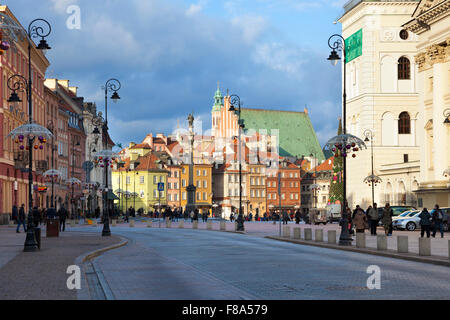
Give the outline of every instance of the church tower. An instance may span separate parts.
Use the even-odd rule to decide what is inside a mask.
[[[220,90],[218,82],[217,90],[214,96],[214,104],[212,110],[212,128],[211,132],[212,136],[216,136],[218,134],[220,117],[221,110],[224,106],[223,101],[223,97]]]

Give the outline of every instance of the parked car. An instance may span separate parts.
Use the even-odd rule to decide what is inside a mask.
[[[327,216],[329,223],[331,223],[335,221],[340,221],[341,217],[341,205],[339,204],[331,204],[326,207],[327,212]]]
[[[421,212],[421,210],[414,210],[405,216],[398,219],[394,220],[392,225],[394,229],[399,229],[404,230],[413,231],[420,228],[420,220],[419,215]]]
[[[406,211],[416,210],[416,208],[411,206],[391,206],[391,207],[393,211],[393,217],[394,217],[398,216]],[[385,207],[378,207],[379,225],[381,225],[381,220],[383,212],[383,208]]]
[[[406,211],[402,213],[398,216],[392,218],[392,221],[394,221],[405,217],[410,215],[412,211],[413,212],[416,210],[412,210],[410,211]]]

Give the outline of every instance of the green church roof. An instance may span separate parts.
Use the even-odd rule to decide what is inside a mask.
[[[307,113],[301,112],[275,110],[253,109],[241,108],[241,119],[244,119],[245,130],[253,129],[257,131],[263,129],[267,130],[267,134],[271,134],[271,130],[275,129],[279,129],[279,150],[280,156],[288,156],[295,157],[308,156],[312,153],[315,153],[319,161],[325,160],[324,155],[309,117]]]
[[[223,106],[223,97],[220,90],[219,85],[218,86],[218,87],[214,97],[214,103],[212,111],[220,111]]]

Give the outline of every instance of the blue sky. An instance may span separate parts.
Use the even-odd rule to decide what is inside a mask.
[[[330,50],[327,44],[328,36],[341,31],[341,25],[332,23],[341,15],[343,0],[147,0],[5,0],[0,3],[8,5],[25,28],[35,18],[45,18],[52,24],[53,32],[47,39],[52,49],[46,54],[51,64],[46,76],[70,80],[71,85],[79,87],[79,95],[84,96],[86,101],[96,101],[99,112],[104,110],[104,100],[101,86],[110,78],[118,78],[122,84],[120,104],[108,104],[108,118],[110,133],[114,141],[126,144],[131,141],[140,142],[148,132],[171,134],[179,121],[184,126],[188,113],[193,111],[196,119],[201,120],[204,132],[211,127],[210,112],[218,80],[223,91],[238,94],[245,107],[303,111],[306,104],[321,145],[337,132],[337,119],[340,114],[340,67],[333,68],[327,60]],[[71,30],[66,27],[66,20],[70,17],[66,10],[72,4],[78,5],[81,11],[81,30]]]

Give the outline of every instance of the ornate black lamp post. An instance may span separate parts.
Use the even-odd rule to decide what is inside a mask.
[[[372,187],[372,207],[374,207],[374,186],[382,182],[381,178],[375,175],[374,174],[373,150],[373,134],[372,130],[368,129],[364,131],[364,136],[367,137],[363,140],[368,143],[370,140],[371,146],[371,175],[366,177],[364,180],[364,184],[365,183]]]
[[[244,231],[244,222],[242,206],[242,173],[241,150],[241,129],[245,129],[245,126],[241,120],[241,105],[239,96],[235,95],[230,95],[230,106],[229,111],[238,112],[238,121],[239,129],[238,140],[239,146],[238,144],[239,152],[239,214],[236,220],[237,224],[237,231]],[[238,104],[238,110],[233,106]]]
[[[328,45],[332,50],[328,59],[334,67],[341,58],[336,51],[342,51],[344,56],[343,65],[343,134],[334,137],[327,142],[324,149],[331,149],[336,157],[343,156],[343,188],[342,211],[342,221],[341,226],[342,228],[339,241],[339,245],[343,245],[350,246],[353,240],[349,233],[348,226],[347,206],[348,206],[346,198],[346,159],[350,154],[354,157],[356,157],[356,152],[363,147],[366,148],[366,147],[363,141],[357,137],[346,133],[346,55],[345,40],[340,34],[333,34],[328,40]],[[333,38],[338,40],[332,42]]]
[[[14,45],[14,41],[18,41],[27,38],[28,42],[28,80],[23,76],[16,74],[10,77],[7,82],[8,88],[13,92],[8,100],[9,103],[18,103],[22,101],[16,92],[26,92],[28,105],[29,117],[28,123],[17,128],[10,132],[8,136],[13,138],[16,143],[20,143],[20,150],[28,150],[29,163],[28,172],[28,191],[29,209],[26,241],[24,245],[24,252],[36,251],[38,249],[34,232],[34,226],[32,217],[33,199],[33,191],[32,156],[33,149],[43,149],[43,144],[54,135],[46,128],[37,124],[33,123],[32,90],[31,50],[31,46],[35,44],[31,38],[41,37],[40,42],[36,49],[44,51],[50,49],[45,39],[51,32],[51,26],[45,19],[36,19],[31,22],[28,27],[28,31],[26,35],[21,27],[7,15],[1,14],[0,16],[1,28],[4,39],[12,39],[12,44],[7,43],[7,47],[10,45]],[[27,143],[26,148],[23,144],[26,137]],[[1,44],[5,48],[4,43]],[[38,141],[35,145],[36,139]]]
[[[113,92],[111,98],[115,104],[120,98],[117,92],[121,87],[119,80],[113,78],[108,80],[103,88],[105,91],[105,120],[102,127],[102,133],[104,145],[104,150],[100,151],[96,155],[100,162],[100,166],[105,168],[104,171],[104,175],[105,185],[103,197],[104,201],[103,210],[103,218],[104,224],[102,232],[102,236],[110,236],[111,234],[109,223],[109,215],[108,196],[109,192],[108,185],[108,167],[113,164],[111,163],[117,159],[117,154],[111,150],[107,150],[108,142],[108,125],[107,116],[108,112],[107,107],[108,96],[108,92]],[[99,134],[98,128],[96,127],[93,133],[95,134]]]

